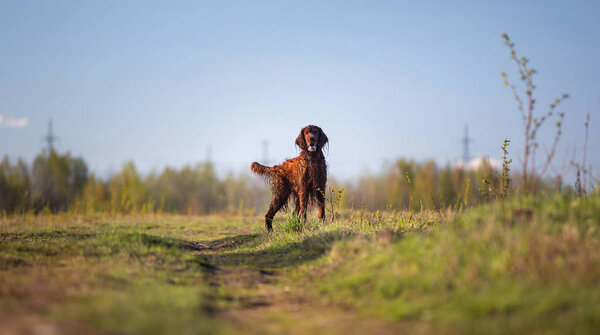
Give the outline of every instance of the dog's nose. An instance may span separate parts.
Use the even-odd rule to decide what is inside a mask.
[[[309,139],[310,141],[314,141],[314,137],[312,136],[310,136]]]

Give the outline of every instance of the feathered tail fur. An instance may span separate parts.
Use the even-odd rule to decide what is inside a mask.
[[[264,166],[256,162],[253,162],[251,165],[251,170],[255,173],[262,176],[267,177],[273,176],[272,175],[272,168],[270,167]]]

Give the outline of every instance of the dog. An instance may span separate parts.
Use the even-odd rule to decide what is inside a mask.
[[[267,179],[271,185],[273,197],[265,217],[265,226],[268,232],[272,230],[272,221],[276,213],[288,203],[288,199],[291,195],[295,204],[295,213],[300,215],[301,220],[306,221],[306,213],[310,205],[316,204],[319,209],[319,218],[325,221],[325,189],[327,181],[327,167],[323,151],[324,146],[328,143],[328,138],[319,126],[309,125],[301,129],[295,143],[301,150],[300,156],[285,160],[282,164],[271,167],[264,166],[256,162],[251,163],[251,171]]]

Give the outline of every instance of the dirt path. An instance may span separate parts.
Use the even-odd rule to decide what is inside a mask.
[[[300,288],[285,285],[284,271],[275,271],[245,266],[220,266],[213,268],[208,279],[217,294],[213,297],[216,301],[218,317],[222,318],[235,328],[250,334],[401,334],[402,329],[400,324],[362,316],[355,311],[337,306],[314,301],[308,292],[302,292]],[[204,255],[217,256],[226,249],[235,247],[236,244],[211,241],[204,241],[197,244],[198,248],[196,252]]]

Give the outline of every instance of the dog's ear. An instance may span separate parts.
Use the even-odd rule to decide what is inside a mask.
[[[319,136],[318,142],[318,146],[321,150],[328,141],[328,138],[324,132],[323,132],[321,128],[319,128],[320,135]]]
[[[300,131],[300,133],[297,138],[295,142],[296,145],[302,150],[307,150],[307,146],[304,134],[304,129],[303,127]]]

